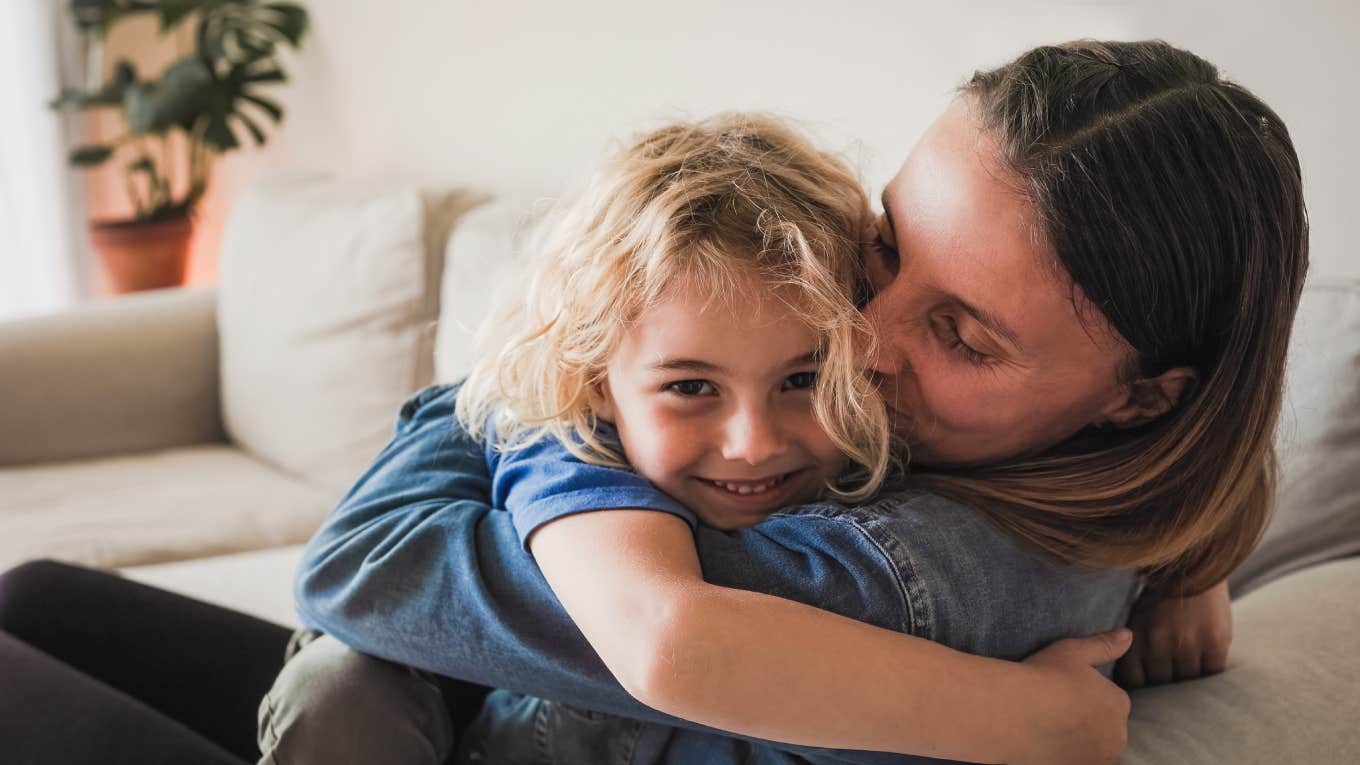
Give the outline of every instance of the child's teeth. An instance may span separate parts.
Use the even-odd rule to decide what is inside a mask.
[[[723,482],[714,482],[719,486],[731,492],[743,495],[764,492],[779,482],[779,478],[762,484],[756,485],[743,484],[741,485]]]

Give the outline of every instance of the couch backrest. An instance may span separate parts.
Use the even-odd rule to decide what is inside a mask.
[[[308,179],[267,180],[244,191],[231,211],[222,246],[218,320],[221,343],[222,411],[227,434],[249,453],[340,496],[390,438],[400,402],[433,379],[434,323],[438,317],[445,242],[455,217],[478,199],[466,193],[425,193],[410,184]]]
[[[1291,571],[1322,561],[1360,552],[1360,281],[1309,283],[1304,292],[1291,341],[1285,400],[1277,444],[1281,467],[1275,514],[1257,550],[1233,576],[1231,590],[1238,596]]]
[[[442,295],[435,356],[435,379],[444,383],[460,379],[469,372],[474,356],[475,334],[488,314],[506,294],[524,286],[529,234],[551,207],[553,200],[545,196],[520,195],[502,197],[472,210],[460,218],[449,239],[443,276]]]

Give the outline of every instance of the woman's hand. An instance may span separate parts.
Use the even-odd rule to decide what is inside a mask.
[[[1131,689],[1196,678],[1221,672],[1225,669],[1232,636],[1232,616],[1227,581],[1202,593],[1188,597],[1157,599],[1146,596],[1136,604],[1129,622],[1135,637],[1133,647],[1116,666],[1116,678],[1124,686]]]
[[[1127,742],[1127,723],[1131,701],[1126,693],[1099,673],[1098,667],[1112,663],[1129,649],[1133,638],[1129,630],[1121,629],[1088,637],[1057,641],[1025,659],[1022,666],[1034,672],[1032,702],[1027,709],[1031,734],[1024,737],[1026,746],[1007,762],[1013,765],[1039,764],[1108,765],[1117,761]]]

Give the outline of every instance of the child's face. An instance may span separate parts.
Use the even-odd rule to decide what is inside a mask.
[[[811,394],[816,371],[817,335],[789,308],[773,298],[731,301],[735,307],[679,286],[673,288],[632,325],[609,362],[600,415],[617,426],[627,458],[637,472],[695,512],[710,526],[727,529],[753,525],[777,508],[814,499],[843,466],[843,456],[814,418]]]

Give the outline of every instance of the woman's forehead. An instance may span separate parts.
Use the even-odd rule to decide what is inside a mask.
[[[1036,355],[1070,355],[1073,344],[1094,345],[1103,353],[1116,349],[1107,323],[1068,279],[1050,250],[1019,179],[1000,159],[998,143],[980,128],[967,98],[960,98],[932,125],[883,192],[884,211],[901,258],[902,278],[917,280],[906,288],[914,295],[934,295],[938,301],[964,307],[984,324],[1000,325],[1000,335],[1013,334],[1017,345]]]

